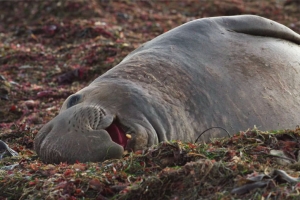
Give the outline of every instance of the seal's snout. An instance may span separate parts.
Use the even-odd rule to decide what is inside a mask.
[[[77,161],[81,162],[85,162],[89,161],[94,162],[101,161],[112,158],[120,158],[123,154],[124,149],[122,148],[127,144],[122,135],[125,135],[122,131],[113,125],[113,117],[106,114],[103,109],[97,107],[91,106],[77,108],[75,105],[72,108],[65,110],[44,126],[39,132],[34,141],[35,149],[41,160],[47,163],[55,163],[64,162],[73,163]],[[106,128],[117,136],[113,139],[105,129]]]
[[[68,126],[73,127],[72,130],[77,132],[81,132],[84,133],[85,129],[98,130],[106,130],[110,136],[113,142],[114,142],[125,148],[127,144],[128,137],[126,137],[126,133],[125,132],[121,127],[120,123],[114,118],[117,118],[107,113],[104,109],[99,106],[93,106],[87,105],[89,106],[81,107],[78,109],[74,110],[74,117],[70,118],[68,121]],[[73,98],[77,98],[76,96]]]
[[[69,125],[72,131],[80,132],[84,132],[85,129],[99,130],[104,129],[110,125],[113,121],[113,116],[107,115],[107,113],[101,107],[97,106],[87,105],[89,106],[79,106],[81,107],[75,106],[66,110],[67,111],[61,114],[64,115],[68,115],[64,113],[69,113],[70,110],[71,115],[65,116],[65,119],[68,119],[68,127]]]

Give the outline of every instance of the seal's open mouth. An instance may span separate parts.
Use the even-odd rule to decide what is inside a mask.
[[[123,130],[115,120],[107,129],[106,127],[106,131],[107,131],[114,142],[120,145],[124,148],[126,147],[128,138],[126,136],[125,132]]]

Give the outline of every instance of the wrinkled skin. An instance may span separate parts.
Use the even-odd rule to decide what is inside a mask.
[[[192,142],[203,130],[215,126],[220,126],[232,133],[251,128],[255,125],[262,130],[293,128],[299,124],[300,102],[299,92],[300,84],[299,74],[300,70],[300,36],[286,27],[273,21],[256,16],[245,15],[241,16],[206,18],[192,21],[163,34],[144,44],[130,54],[119,64],[98,78],[89,85],[66,99],[59,114],[42,128],[35,139],[35,149],[42,161],[49,163],[99,161],[112,158],[120,158],[125,148],[133,151],[156,144],[161,141],[177,139]],[[213,130],[204,134],[200,139],[205,141],[215,137],[226,136],[225,132]],[[132,138],[125,137],[126,133],[130,134]]]

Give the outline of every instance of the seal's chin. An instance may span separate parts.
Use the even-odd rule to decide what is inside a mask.
[[[114,142],[120,145],[125,149],[125,146],[126,148],[128,138],[127,138],[125,133],[124,131],[116,121],[114,121],[109,127],[105,129],[108,132],[110,136],[113,141]]]

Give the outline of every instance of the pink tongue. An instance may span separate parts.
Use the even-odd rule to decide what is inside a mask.
[[[127,139],[124,131],[116,125],[115,121],[114,123],[113,123],[105,130],[107,131],[114,142],[122,146],[124,147],[122,148],[125,148],[127,144]]]

